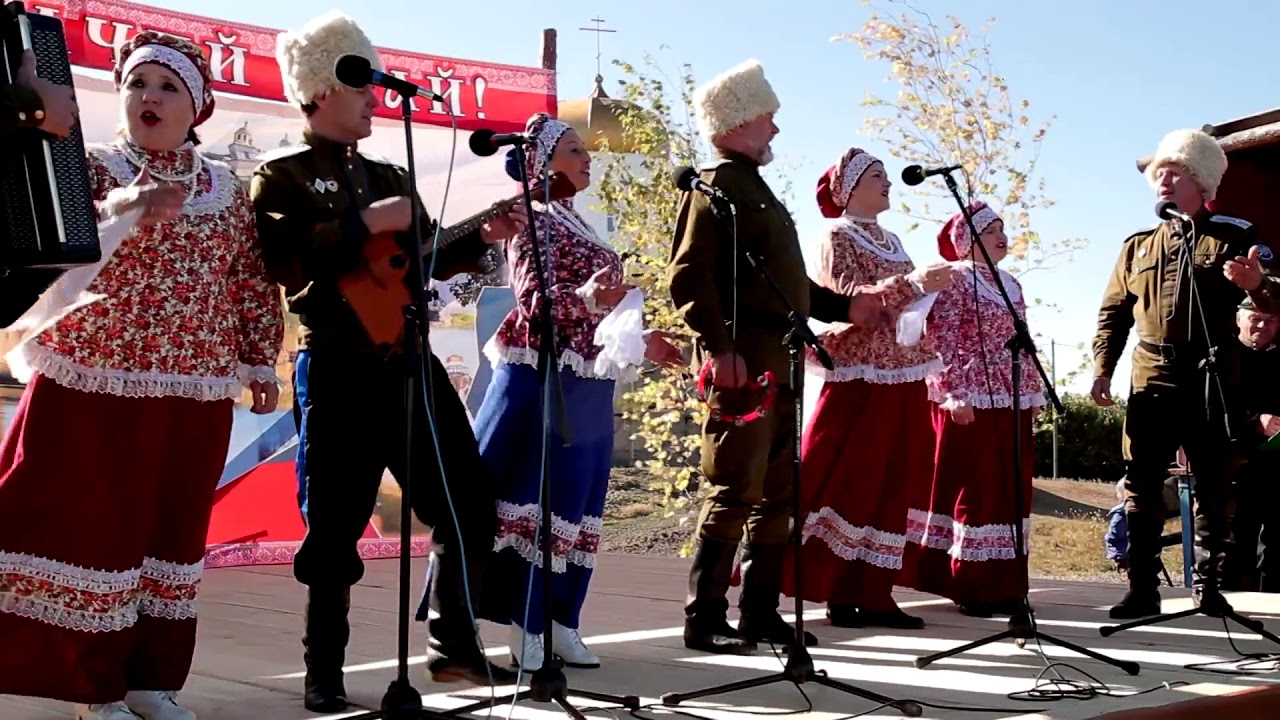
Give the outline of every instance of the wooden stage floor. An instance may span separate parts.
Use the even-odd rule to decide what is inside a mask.
[[[805,613],[821,643],[811,654],[828,676],[896,698],[939,704],[1004,708],[1000,713],[925,708],[925,718],[1090,718],[1120,709],[1156,706],[1279,683],[1280,671],[1257,671],[1235,676],[1185,670],[1183,665],[1236,659],[1221,621],[1199,617],[1101,638],[1096,628],[1109,622],[1104,609],[1123,592],[1123,586],[1041,581],[1032,593],[1041,630],[1118,658],[1141,663],[1141,673],[1133,678],[1109,666],[1044,645],[1051,660],[1070,662],[1121,693],[1162,688],[1136,697],[1030,702],[1007,699],[1006,694],[1029,691],[1047,662],[1030,646],[1022,651],[1008,640],[917,670],[912,663],[918,655],[951,648],[1004,628],[1005,621],[964,618],[948,601],[899,590],[898,601],[926,619],[929,628],[918,632],[837,629],[828,626],[819,607]],[[288,720],[356,715],[318,716],[302,707],[301,615],[305,595],[286,565],[209,570],[202,591],[199,639],[193,674],[181,697],[204,720]],[[750,657],[709,656],[686,650],[679,639],[687,560],[603,554],[586,610],[583,635],[604,660],[601,669],[567,671],[571,688],[638,695],[648,705],[664,694],[779,671],[781,663],[767,648]],[[360,707],[375,708],[395,672],[396,560],[369,562],[364,580],[352,591],[352,638],[347,657],[349,698]],[[681,708],[704,719],[802,715],[805,700],[793,685],[786,683],[682,704]],[[488,690],[431,684],[422,674],[423,625],[413,623],[411,678],[429,707],[444,709],[489,697]],[[804,686],[815,707],[805,717],[832,720],[870,711],[874,703],[811,685]],[[0,718],[7,720],[49,720],[72,717],[70,705],[0,696]],[[1280,631],[1280,596],[1232,595],[1235,607],[1264,621],[1272,631]],[[547,704],[525,703],[512,712],[508,704],[493,709],[494,716],[536,720],[567,717]],[[1280,652],[1280,648],[1233,626],[1230,635],[1245,653]],[[505,657],[506,632],[487,624],[482,628],[490,654]],[[1164,588],[1166,612],[1190,607],[1188,590]],[[425,560],[415,560],[413,596],[417,598]],[[657,707],[640,711],[644,717],[673,716],[672,709]],[[594,717],[627,717],[624,710],[592,712]],[[879,710],[873,717],[898,717],[894,710]],[[575,702],[585,711],[594,704]]]

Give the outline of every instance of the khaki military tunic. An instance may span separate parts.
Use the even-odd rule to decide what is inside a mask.
[[[828,322],[847,321],[849,299],[809,280],[792,216],[761,177],[758,164],[740,155],[730,154],[700,171],[701,180],[721,191],[736,207],[736,249],[732,216],[717,216],[707,195],[694,191],[682,197],[668,270],[672,300],[696,338],[695,369],[712,356],[733,352],[743,357],[751,380],[770,370],[780,387],[771,414],[741,426],[709,418],[703,428],[702,471],[714,489],[702,513],[698,532],[702,538],[730,544],[737,543],[749,525],[753,543],[773,545],[785,543],[789,534],[788,513],[792,495],[791,466],[794,451],[794,391],[789,384],[789,353],[783,339],[791,327],[786,306],[743,254],[751,253],[758,258],[798,313]],[[715,389],[710,404],[735,413],[754,407],[758,399],[740,391]],[[736,297],[736,339],[733,333]]]
[[[1219,348],[1221,360],[1228,361],[1236,354],[1236,308],[1246,293],[1228,280],[1222,270],[1225,263],[1239,256],[1246,256],[1252,246],[1258,243],[1256,231],[1247,220],[1203,211],[1195,217],[1197,235],[1190,248],[1174,220],[1131,235],[1124,244],[1103,296],[1093,346],[1095,377],[1111,377],[1126,344],[1131,329],[1136,330],[1137,344],[1132,357],[1132,388],[1137,391],[1149,385],[1177,386],[1183,370],[1195,369],[1205,355],[1204,331],[1191,292],[1191,284],[1179,278],[1179,267],[1189,253],[1211,342]],[[1280,309],[1280,279],[1267,275],[1260,287],[1249,295],[1260,308]],[[1235,369],[1223,366],[1224,373]]]
[[[255,210],[264,259],[273,279],[285,288],[287,309],[301,317],[300,348],[374,349],[359,320],[338,291],[337,280],[363,263],[363,244],[370,234],[359,213],[377,200],[410,194],[408,171],[392,162],[357,150],[355,146],[328,140],[307,131],[301,145],[281,149],[264,156],[251,181],[250,194]],[[433,277],[442,281],[460,273],[482,271],[480,260],[488,249],[478,230],[448,245],[436,254]],[[427,242],[435,225],[424,209],[420,227]],[[407,251],[415,244],[407,232],[397,238]]]

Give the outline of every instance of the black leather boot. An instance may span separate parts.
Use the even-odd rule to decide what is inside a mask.
[[[304,681],[304,705],[310,711],[320,713],[333,713],[345,711],[348,705],[343,676],[345,649],[350,635],[348,617],[350,605],[350,588],[310,587],[305,611],[303,643],[306,674]]]
[[[1127,512],[1126,516],[1129,538],[1128,590],[1120,602],[1111,608],[1109,614],[1112,619],[1131,620],[1161,614],[1159,587],[1161,567],[1160,558],[1160,537],[1164,518],[1143,513]]]
[[[519,677],[515,671],[491,663],[481,649],[477,627],[472,620],[467,601],[466,588],[470,588],[473,598],[479,598],[483,572],[483,561],[474,561],[467,575],[467,582],[464,586],[462,560],[458,553],[451,553],[438,546],[433,550],[429,590],[430,608],[436,611],[437,617],[428,620],[429,636],[427,646],[427,671],[432,681],[445,683],[464,682],[482,686],[512,684]],[[479,600],[474,600],[471,607],[478,612]]]
[[[1220,580],[1227,564],[1229,527],[1225,517],[1212,515],[1214,507],[1201,505],[1202,510],[1194,519],[1194,541],[1195,571],[1193,579],[1192,595],[1194,604],[1209,615],[1218,616],[1233,609],[1221,593]]]
[[[755,650],[755,644],[743,638],[740,632],[727,623],[728,602],[727,598],[737,546],[700,538],[693,560],[685,609],[684,644],[689,649],[718,654],[747,654]]]
[[[783,553],[789,549],[789,545],[754,545],[749,545],[742,559],[739,632],[743,638],[752,643],[766,643],[778,646],[790,646],[795,640],[795,628],[782,619],[778,610],[780,603]],[[806,631],[804,637],[805,646],[817,646],[817,638]]]

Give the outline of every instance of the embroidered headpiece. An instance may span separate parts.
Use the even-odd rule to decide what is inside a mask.
[[[880,161],[877,158],[858,148],[851,148],[844,153],[839,162],[828,169],[820,178],[817,185],[817,203],[824,217],[833,218],[840,217],[844,212],[850,196],[862,175],[873,164]]]
[[[542,112],[532,115],[526,125],[526,132],[536,140],[534,146],[525,150],[526,158],[525,171],[531,182],[542,175],[560,139],[572,127],[566,123]],[[517,181],[521,180],[517,163],[517,154],[514,148],[508,152],[505,168],[508,176]]]
[[[189,41],[176,36],[149,30],[140,33],[129,39],[121,48],[114,72],[115,89],[119,90],[130,73],[140,65],[150,63],[158,64],[175,73],[186,87],[192,99],[194,115],[193,128],[205,122],[213,112],[215,101],[212,90],[212,77],[210,67],[202,50]]]
[[[939,253],[947,261],[957,261],[969,256],[973,246],[973,240],[963,214],[957,212],[944,225],[937,238]],[[984,202],[974,202],[968,209],[973,221],[974,228],[980,234],[994,222],[1002,218]]]

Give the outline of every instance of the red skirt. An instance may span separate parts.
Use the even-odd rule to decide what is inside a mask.
[[[803,437],[800,498],[803,527],[801,535],[803,561],[802,586],[797,588],[792,552],[785,555],[782,584],[783,593],[794,598],[798,591],[804,601],[852,606],[878,613],[893,609],[892,590],[901,568],[909,504],[914,487],[927,487],[931,477],[933,437],[925,382],[878,384],[857,380],[825,383]]]
[[[213,495],[226,460],[233,414],[231,400],[211,402],[169,397],[130,398],[71,390],[38,373],[26,387],[10,430],[0,446],[0,688],[0,693],[91,704],[121,701],[129,690],[180,691],[189,672],[195,645],[197,588],[200,580]]]
[[[1011,408],[977,409],[970,425],[956,425],[947,411],[933,404],[932,414],[936,437],[936,469],[930,495],[916,499],[909,514],[908,546],[901,585],[948,598],[959,604],[994,603],[1022,597],[1027,590],[1027,534],[1029,530],[1035,460],[1032,410],[1021,412],[1021,471],[1013,472],[1013,413]],[[1023,522],[1024,555],[1016,559],[1012,520],[1015,515]],[[1014,480],[1022,485],[1022,507],[1014,510]]]

